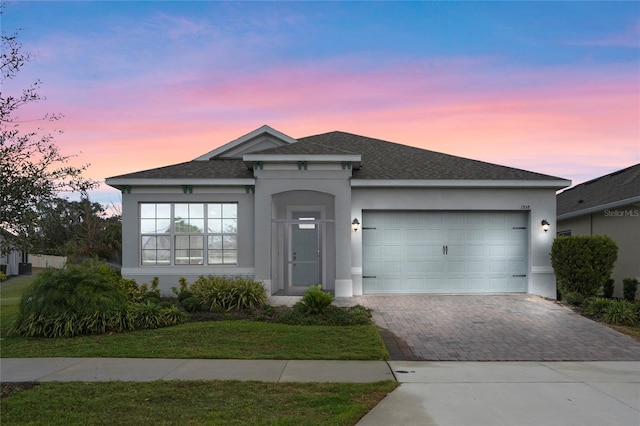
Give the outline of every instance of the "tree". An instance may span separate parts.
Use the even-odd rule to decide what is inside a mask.
[[[16,115],[22,107],[28,104],[45,100],[39,93],[41,82],[37,80],[17,95],[0,92],[0,227],[15,236],[4,240],[6,246],[28,250],[37,226],[38,216],[50,201],[57,197],[61,191],[78,191],[84,194],[90,189],[96,186],[96,182],[83,178],[82,174],[89,165],[84,165],[79,167],[70,165],[69,161],[73,156],[62,154],[55,143],[53,135],[40,129],[22,131],[21,126],[24,122]],[[18,32],[6,34],[3,30],[1,34],[0,76],[3,89],[6,81],[14,78],[20,70],[30,59],[30,55],[24,51],[18,39]],[[40,119],[46,121],[55,121],[61,119],[60,115],[46,115]],[[2,15],[4,5],[0,5],[0,15]]]
[[[96,257],[120,263],[121,243],[121,221],[119,216],[108,217],[104,208],[101,204],[91,201],[87,198],[83,198],[79,201],[71,201],[57,197],[49,203],[39,217],[39,225],[33,243],[34,250],[39,253],[55,255],[82,257]]]

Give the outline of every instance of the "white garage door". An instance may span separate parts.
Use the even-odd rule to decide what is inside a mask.
[[[523,212],[374,211],[363,212],[363,290],[365,294],[397,293],[487,293],[526,292],[527,224],[527,214]]]

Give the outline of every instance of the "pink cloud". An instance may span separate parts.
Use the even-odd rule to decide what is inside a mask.
[[[560,67],[534,70],[520,68],[504,71],[497,57],[442,59],[418,62],[394,63],[376,68],[358,66],[363,58],[342,58],[314,64],[282,64],[248,75],[196,70],[163,78],[153,75],[104,82],[91,86],[68,83],[47,90],[50,101],[37,106],[33,113],[47,111],[63,112],[67,118],[57,125],[67,131],[58,140],[65,152],[82,154],[75,161],[92,164],[87,175],[96,179],[190,160],[266,123],[296,138],[334,130],[346,131],[448,153],[574,179],[605,169],[602,174],[640,161],[640,88],[636,74],[616,64],[590,67]]]

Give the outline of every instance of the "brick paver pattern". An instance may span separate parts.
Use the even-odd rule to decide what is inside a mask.
[[[533,295],[414,295],[355,296],[354,302],[373,309],[373,319],[380,329],[393,360],[503,361],[621,361],[640,360],[640,343],[630,337],[580,315],[552,301]]]

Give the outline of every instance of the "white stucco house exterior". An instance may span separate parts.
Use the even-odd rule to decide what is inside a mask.
[[[0,265],[6,265],[0,267],[0,270],[4,270],[7,277],[18,275],[20,272],[19,267],[20,263],[23,259],[24,254],[18,250],[3,243],[11,240],[11,234],[7,231],[1,228],[0,229]]]
[[[106,183],[122,191],[123,239],[123,275],[145,283],[157,276],[165,293],[183,277],[192,281],[201,275],[250,276],[262,282],[269,294],[298,295],[315,283],[339,297],[369,294],[451,293],[528,293],[556,298],[555,279],[548,254],[555,234],[556,190],[570,186],[570,180],[458,157],[343,132],[333,132],[296,139],[265,125],[192,161],[108,178]],[[542,221],[549,222],[550,232],[543,229]]]

